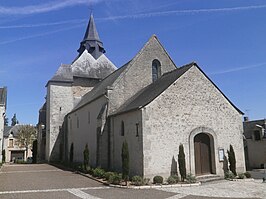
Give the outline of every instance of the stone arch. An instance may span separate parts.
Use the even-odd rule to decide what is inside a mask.
[[[199,134],[204,134],[208,136],[210,140],[210,150],[211,172],[209,173],[214,174],[216,174],[216,155],[215,151],[217,144],[217,136],[213,129],[207,127],[201,126],[202,127],[198,127],[191,131],[190,135],[189,136],[189,169],[190,173],[195,174],[196,174],[196,170],[195,169],[196,165],[195,160],[195,151],[194,138]]]

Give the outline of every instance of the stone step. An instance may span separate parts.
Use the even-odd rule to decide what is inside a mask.
[[[196,177],[197,181],[201,182],[202,183],[216,181],[225,179],[223,177],[216,175],[204,175],[202,176],[198,176]]]

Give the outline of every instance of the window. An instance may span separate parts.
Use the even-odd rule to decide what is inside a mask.
[[[260,131],[256,130],[255,132],[254,130],[254,140],[257,141],[261,140]]]
[[[156,58],[154,61],[153,59],[152,66],[152,81],[155,82],[161,75],[161,64]]]
[[[9,139],[9,147],[12,147],[10,148],[14,147],[13,144],[13,139]]]
[[[125,130],[124,122],[122,120],[121,125],[121,136],[124,136]]]
[[[139,137],[139,123],[136,123],[136,137]]]

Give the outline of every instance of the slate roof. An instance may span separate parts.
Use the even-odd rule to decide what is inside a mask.
[[[100,82],[89,92],[83,96],[81,100],[77,105],[71,112],[73,112],[78,109],[96,99],[101,96],[105,94],[108,87],[111,86],[120,75],[127,67],[130,63],[132,61],[130,61],[124,65],[108,76]]]
[[[11,132],[12,132],[14,137],[16,137],[19,132],[19,129],[24,125],[20,125],[18,124],[14,126],[5,126],[4,129],[4,135],[2,136],[7,137],[8,137]]]
[[[145,106],[155,99],[158,96],[165,90],[175,81],[180,77],[187,71],[196,63],[193,62],[189,64],[188,64],[169,72],[164,74],[156,81],[141,90],[137,93],[131,98],[114,113],[114,115],[124,113],[122,112],[127,112],[132,110],[141,108]]]
[[[73,76],[79,76],[79,77],[103,79],[114,71],[116,70],[116,66],[104,55],[105,51],[103,47],[103,43],[100,40],[96,27],[92,13],[86,30],[85,35],[82,41],[81,40],[79,51],[78,49],[79,54],[70,65],[66,64],[61,64],[56,73],[48,82],[68,82],[73,83]]]
[[[90,18],[86,31],[84,36],[83,41],[94,40],[100,41],[100,40],[96,27],[93,16],[91,13]]]
[[[0,89],[0,104],[5,105],[6,105],[7,95],[7,88],[5,87],[1,88]]]
[[[216,88],[225,98],[239,113],[243,115],[244,113],[233,104],[224,94],[212,81],[200,68],[195,62],[191,62],[193,63],[188,64],[169,72],[164,74],[156,81],[141,90],[126,102],[114,113],[111,115],[115,115],[119,114],[133,110],[139,109],[145,106],[151,102],[165,90],[180,77],[186,72],[193,66],[196,66],[203,74]]]
[[[61,65],[58,69],[54,76],[52,77],[50,81],[58,81],[60,82],[65,81],[72,82],[73,78],[71,67],[70,66],[72,65],[62,64]]]

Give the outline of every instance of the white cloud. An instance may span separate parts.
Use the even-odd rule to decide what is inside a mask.
[[[266,62],[262,63],[261,63],[248,66],[238,67],[225,70],[221,71],[213,72],[207,74],[211,75],[216,75],[230,73],[239,71],[246,70],[259,67],[266,66]]]
[[[81,4],[89,5],[97,3],[101,1],[102,0],[70,0],[58,1],[59,0],[56,1],[47,3],[39,5],[34,5],[22,7],[6,7],[0,6],[0,14],[5,15],[22,15],[37,14],[42,13],[59,10],[68,7],[72,7],[78,5],[83,5]]]
[[[66,28],[58,29],[54,31],[51,31],[43,33],[27,36],[18,38],[11,40],[0,41],[0,45],[3,45],[16,42],[19,41],[33,38],[40,37],[47,35],[49,35],[64,31],[73,29],[78,28],[84,26],[82,25],[78,25],[74,26]]]
[[[130,19],[147,18],[152,17],[165,16],[181,14],[192,14],[209,13],[222,12],[226,12],[241,11],[250,10],[261,9],[266,8],[266,5],[259,5],[255,6],[250,6],[240,7],[222,8],[204,9],[195,9],[181,10],[163,11],[157,12],[153,12],[137,14],[128,15],[118,16],[112,16],[104,18],[101,18],[101,20],[114,20],[125,19],[132,18]]]
[[[88,19],[77,19],[73,20],[70,20],[54,22],[47,23],[31,24],[12,25],[2,26],[0,26],[0,29],[9,29],[26,28],[36,28],[41,27],[54,26],[58,25],[73,24],[78,24],[86,22],[88,22]]]

